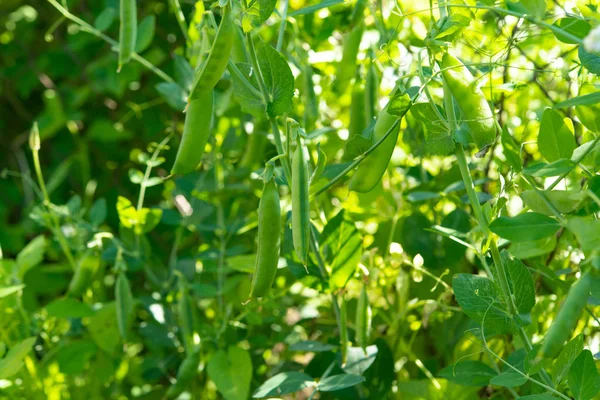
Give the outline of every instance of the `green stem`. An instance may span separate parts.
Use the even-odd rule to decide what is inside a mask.
[[[592,145],[583,153],[575,160],[574,159],[574,164],[576,165],[580,163],[597,145],[600,140],[600,134],[594,141]],[[555,188],[572,170],[572,168],[571,168],[560,176],[549,186],[547,190],[551,190]]]
[[[287,21],[287,17],[289,2],[289,0],[283,0],[283,11],[282,13],[280,26],[276,48],[278,52],[280,52],[283,44],[283,40]]]
[[[188,46],[190,46],[191,42],[188,33],[184,14],[183,14],[179,0],[170,0],[171,5],[175,14],[177,21],[184,37]]]

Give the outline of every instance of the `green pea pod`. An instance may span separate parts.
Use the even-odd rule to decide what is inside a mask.
[[[348,352],[348,340],[347,317],[347,303],[343,294],[342,294],[341,298],[340,315],[340,347],[342,366],[343,367],[346,365]]]
[[[355,76],[357,67],[357,58],[364,30],[364,22],[360,21],[350,32],[344,35],[343,42],[342,58],[339,64],[338,63],[336,78],[334,86],[334,91],[338,93],[344,92],[352,78]]]
[[[365,108],[365,116],[368,126],[375,117],[377,109],[379,86],[379,78],[376,66],[372,61],[367,71],[365,86],[365,102],[364,100]]]
[[[180,365],[177,372],[175,385],[170,386],[166,394],[168,399],[172,399],[179,396],[193,380],[197,372],[200,361],[200,352],[197,350],[192,353],[189,353]]]
[[[589,273],[585,273],[571,288],[556,317],[546,335],[540,351],[541,356],[547,358],[555,358],[562,349],[564,344],[570,337],[587,303],[590,293],[590,285],[591,281]]]
[[[120,0],[120,19],[119,46],[118,69],[119,71],[123,65],[130,61],[132,55],[135,50],[137,31],[137,9],[136,0]]]
[[[367,108],[366,106],[365,85],[358,77],[353,86],[350,113],[349,135],[349,139],[362,134],[368,125],[368,122],[366,114]]]
[[[314,88],[313,76],[314,74],[313,70],[307,59],[303,74],[304,92],[304,125],[307,132],[311,132],[315,129],[315,125],[318,118],[318,102]]]
[[[377,148],[362,162],[350,180],[349,185],[349,190],[366,193],[373,189],[381,179],[387,168],[389,163],[398,139],[400,128],[400,121],[409,109],[412,104],[408,95],[405,93],[399,97],[394,95],[391,100],[378,115],[373,131],[372,144],[376,143],[381,139],[389,132],[391,132]]]
[[[440,65],[446,86],[450,91],[461,111],[462,115],[461,119],[465,121],[472,139],[480,150],[486,149],[496,139],[496,122],[492,111],[483,93],[476,85],[475,79],[466,66],[456,58],[445,52]]]
[[[296,253],[301,262],[306,266],[308,261],[310,227],[309,180],[308,165],[305,156],[303,147],[298,138],[298,143],[292,158],[292,224],[293,242]]]
[[[194,346],[193,340],[194,330],[193,301],[193,297],[189,292],[187,284],[184,282],[184,278],[180,277],[179,292],[178,313],[180,320],[180,325],[181,329],[186,351],[191,352]]]
[[[279,193],[273,178],[265,183],[258,211],[258,247],[250,297],[263,297],[268,294],[273,283],[276,274],[279,257],[281,237],[281,215]]]
[[[359,297],[357,302],[355,327],[356,329],[356,342],[365,352],[369,338],[371,327],[371,311],[367,291],[367,284],[364,283]]]
[[[87,250],[82,256],[77,264],[77,267],[69,284],[67,292],[69,296],[76,297],[81,297],[92,283],[94,275],[100,265],[100,258],[94,254],[91,250]]]
[[[244,34],[241,28],[234,24],[233,29],[234,30],[232,51],[231,54],[231,58],[234,63],[249,63],[249,58],[245,42]]]
[[[120,272],[117,278],[115,286],[115,290],[116,312],[118,329],[123,340],[127,341],[130,335],[130,332],[133,319],[134,307],[134,303],[129,282],[124,272]]]
[[[197,70],[188,101],[192,101],[198,98],[204,97],[204,92],[212,90],[221,78],[227,66],[233,47],[235,32],[235,25],[232,20],[230,6],[224,6],[222,17],[217,33],[207,57]]]
[[[240,161],[240,167],[250,168],[264,161],[265,149],[268,142],[266,134],[264,132],[256,131],[256,130],[251,134],[247,135],[247,142],[245,150],[243,155]]]
[[[177,154],[176,159],[171,171],[172,174],[186,174],[194,171],[202,159],[204,149],[210,135],[213,115],[213,90],[209,90],[201,93],[196,99],[191,101],[188,105],[186,113],[183,136]]]
[[[411,279],[409,274],[405,270],[401,268],[397,277],[396,282],[396,300],[397,312],[400,314],[405,314],[407,309],[408,300],[409,300],[410,285]]]

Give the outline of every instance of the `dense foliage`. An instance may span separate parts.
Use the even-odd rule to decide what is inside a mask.
[[[434,2],[410,0],[271,0],[167,1],[1,0],[0,17],[0,399],[244,399],[253,398],[318,399],[599,399],[600,281],[600,13],[598,0],[453,0]]]

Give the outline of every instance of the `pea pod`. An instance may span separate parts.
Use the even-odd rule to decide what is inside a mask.
[[[310,227],[309,180],[308,165],[305,156],[303,147],[298,138],[298,142],[292,158],[292,228],[294,248],[299,259],[306,267],[308,260]]]
[[[189,353],[180,365],[177,372],[176,378],[176,382],[167,390],[166,397],[172,399],[179,396],[193,380],[197,372],[200,361],[200,353],[196,349],[193,353]]]
[[[231,56],[232,61],[236,63],[249,63],[249,58],[245,42],[244,34],[241,28],[234,24],[233,29],[234,30],[233,41]]]
[[[375,117],[377,108],[379,85],[379,78],[375,64],[372,61],[367,71],[365,86],[365,117],[367,121],[367,127]]]
[[[67,292],[69,296],[76,297],[81,297],[88,288],[93,280],[93,277],[97,270],[100,264],[100,259],[91,250],[87,250],[82,256],[77,264],[77,267],[69,284]]]
[[[178,313],[180,320],[180,325],[186,350],[188,352],[192,350],[194,345],[193,343],[194,327],[193,300],[192,296],[189,292],[188,286],[184,280],[186,278],[180,277],[179,290]]]
[[[588,300],[590,293],[590,285],[591,281],[589,273],[585,273],[571,288],[565,300],[544,339],[540,353],[543,357],[550,358],[556,357],[563,347],[564,343],[569,339]]]
[[[232,20],[230,6],[224,6],[223,11],[222,18],[215,38],[208,55],[202,64],[198,68],[190,93],[189,100],[190,102],[198,98],[202,98],[205,92],[213,89],[221,78],[227,66],[233,47],[235,32],[235,25]]]
[[[343,367],[346,365],[348,352],[348,341],[347,318],[347,303],[343,294],[342,294],[341,298],[340,315],[340,347],[342,366]]]
[[[129,282],[124,272],[120,272],[117,278],[115,287],[116,312],[118,329],[121,336],[125,341],[129,338],[133,319],[134,305],[133,298]]]
[[[353,86],[350,111],[349,138],[350,139],[358,135],[361,135],[368,125],[366,113],[367,109],[366,105],[365,86],[363,82],[358,77]]]
[[[466,66],[456,58],[445,52],[440,65],[446,86],[450,91],[461,111],[462,115],[461,119],[465,121],[472,139],[478,148],[482,150],[486,149],[496,139],[496,122],[492,111],[483,93],[476,85],[475,79]]]
[[[185,174],[194,171],[202,159],[204,149],[210,135],[213,115],[213,90],[201,92],[199,96],[188,104],[185,120],[183,136],[177,154],[176,159],[171,171],[172,174]]]
[[[344,36],[343,41],[342,59],[338,65],[335,83],[334,84],[334,92],[341,93],[345,91],[351,80],[356,75],[357,62],[357,58],[364,30],[364,22],[360,21],[354,28]]]
[[[240,162],[240,167],[250,168],[264,161],[265,149],[268,142],[265,132],[255,131],[251,134],[247,135],[247,141],[245,150]]]
[[[118,69],[119,71],[123,65],[130,61],[132,55],[135,49],[137,32],[137,9],[136,0],[120,0],[120,19],[119,46]]]
[[[304,124],[307,132],[314,130],[316,122],[318,118],[318,101],[314,89],[313,74],[314,76],[313,70],[307,59],[305,59],[306,65],[303,72],[304,94]]]
[[[281,234],[281,215],[279,193],[273,178],[265,183],[258,211],[258,247],[254,273],[252,281],[251,297],[263,297],[268,294],[273,283],[276,274],[279,257]]]
[[[364,283],[362,287],[360,295],[357,302],[355,327],[356,329],[356,343],[364,350],[366,350],[371,328],[371,311],[367,291],[367,283]]]
[[[398,139],[400,128],[400,121],[409,109],[412,104],[408,95],[404,92],[400,97],[394,96],[390,102],[378,115],[374,128],[372,140],[372,144],[376,143],[386,135],[389,131],[390,133],[376,149],[361,163],[349,182],[349,189],[353,191],[362,192],[368,192],[374,188],[381,179],[387,168]]]

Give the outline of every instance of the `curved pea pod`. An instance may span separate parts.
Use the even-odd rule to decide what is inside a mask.
[[[124,272],[120,272],[117,278],[115,286],[115,294],[116,308],[117,324],[119,332],[123,340],[127,341],[130,335],[131,327],[133,320],[134,306],[134,302],[129,282]]]
[[[100,265],[100,258],[94,254],[91,250],[87,250],[82,256],[77,264],[77,267],[69,284],[67,294],[73,297],[81,297],[89,287],[97,270]]]
[[[307,132],[314,130],[316,122],[318,119],[318,102],[314,87],[313,77],[314,73],[312,68],[306,59],[306,65],[303,73],[304,95],[305,100],[304,107],[304,124]]]
[[[176,159],[171,171],[172,174],[185,174],[194,171],[202,159],[205,146],[210,136],[213,114],[213,90],[203,92],[195,99],[188,104],[185,120],[183,136],[177,154]]]
[[[396,282],[396,298],[397,312],[400,314],[405,314],[407,305],[409,300],[410,284],[411,280],[410,276],[405,270],[401,268],[397,277]]]
[[[349,137],[350,139],[357,135],[361,135],[368,125],[368,121],[366,113],[367,109],[366,104],[366,97],[365,86],[362,80],[357,79],[353,86],[350,111]]]
[[[248,63],[249,59],[245,42],[244,34],[241,28],[234,24],[233,31],[234,29],[233,42],[231,56],[232,61],[236,63]]]
[[[243,167],[250,168],[264,161],[265,151],[268,142],[266,134],[262,132],[255,130],[253,133],[248,135],[246,146],[244,153],[240,161],[240,166]]]
[[[137,9],[136,0],[120,0],[120,19],[119,42],[118,71],[123,65],[130,61],[131,57],[135,50],[137,31]]]
[[[400,128],[400,121],[409,109],[412,104],[408,95],[405,93],[399,97],[395,96],[391,100],[378,115],[373,131],[372,144],[373,145],[383,138],[389,131],[390,133],[376,149],[371,153],[367,157],[358,167],[356,171],[350,180],[349,185],[349,190],[366,193],[373,189],[381,179],[387,168],[398,139]]]
[[[371,315],[372,315],[367,292],[367,284],[364,283],[357,302],[355,327],[356,329],[356,343],[364,350],[366,349],[370,335],[371,325]]]
[[[198,69],[190,92],[189,101],[202,97],[204,92],[212,90],[221,78],[227,66],[233,47],[235,32],[235,25],[232,20],[230,6],[224,6],[222,17],[217,33],[207,57]]]
[[[309,192],[309,179],[308,166],[303,147],[298,139],[298,144],[294,152],[292,159],[292,230],[293,242],[296,253],[301,262],[306,266],[308,261],[309,242],[310,232],[310,215]]]
[[[193,380],[197,372],[200,361],[200,352],[197,350],[192,353],[187,355],[186,357],[180,365],[177,372],[176,381],[167,391],[166,396],[169,399],[173,399],[180,395]]]
[[[339,64],[338,63],[336,78],[334,85],[334,91],[338,93],[344,92],[348,86],[351,79],[355,76],[357,67],[357,59],[364,30],[364,22],[360,21],[351,31],[344,35],[343,42],[342,58]]]
[[[184,277],[180,277],[180,284],[179,293],[180,295],[178,305],[178,312],[183,340],[187,352],[192,351],[194,344],[193,345],[194,326],[193,303],[193,295],[189,292],[187,284],[183,281]]]
[[[379,85],[380,85],[378,73],[375,65],[372,61],[367,71],[365,82],[365,102],[364,100],[365,108],[365,117],[367,121],[367,127],[376,116],[378,99]]]
[[[553,358],[557,356],[563,347],[564,343],[569,339],[587,303],[590,293],[591,276],[586,272],[570,289],[566,298],[545,337],[540,352],[541,356],[547,358]]]
[[[348,352],[348,341],[347,318],[347,303],[343,294],[341,299],[340,314],[340,347],[342,366],[343,367],[346,365]]]
[[[456,58],[445,52],[440,65],[443,77],[447,87],[450,91],[461,111],[462,115],[461,119],[466,123],[472,140],[480,150],[484,150],[495,141],[497,131],[495,118],[491,109],[483,93],[476,85],[475,79],[466,66]]]
[[[277,187],[273,178],[265,183],[258,211],[258,246],[254,272],[250,297],[263,297],[268,294],[273,283],[276,274],[279,257],[281,237],[281,219],[280,200]]]

